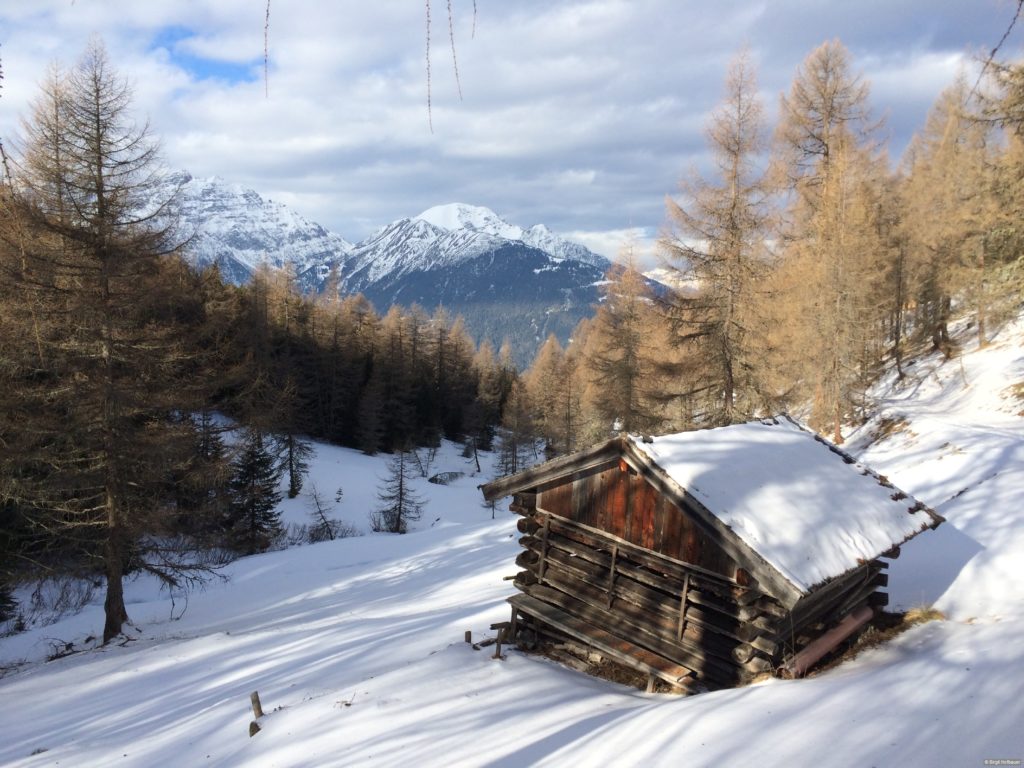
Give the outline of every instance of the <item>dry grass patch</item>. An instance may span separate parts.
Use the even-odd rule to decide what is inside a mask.
[[[915,434],[909,429],[910,423],[906,417],[901,414],[896,414],[880,418],[871,433],[873,442],[888,438],[894,435],[905,432],[911,437]]]
[[[947,618],[941,611],[929,606],[919,606],[904,612],[879,612],[861,633],[847,642],[817,665],[807,676],[814,676],[835,667],[844,662],[855,658],[864,651],[882,645],[915,626],[932,621],[943,621]]]
[[[1006,387],[1001,393],[1004,398],[1013,401],[1015,407],[1020,407],[1020,410],[1017,410],[1016,415],[1024,417],[1024,382],[1019,382]]]

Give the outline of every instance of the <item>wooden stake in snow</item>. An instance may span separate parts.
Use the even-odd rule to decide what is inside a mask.
[[[253,713],[255,718],[258,719],[265,715],[262,709],[258,691],[254,691],[250,696]]]
[[[255,719],[249,723],[249,736],[252,737],[261,730],[257,720],[264,715],[259,697],[258,691],[254,691],[250,697],[251,705]]]

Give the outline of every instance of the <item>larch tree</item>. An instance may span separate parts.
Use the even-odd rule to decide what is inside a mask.
[[[70,72],[53,71],[24,126],[2,233],[17,257],[2,264],[21,332],[31,342],[19,364],[5,368],[5,419],[20,425],[13,441],[0,440],[0,474],[14,480],[3,485],[4,500],[26,509],[34,525],[62,549],[64,563],[71,558],[106,577],[104,643],[118,635],[127,619],[122,582],[128,569],[146,569],[173,586],[192,579],[201,565],[188,543],[174,536],[174,492],[169,482],[190,469],[195,426],[178,416],[196,404],[186,383],[190,358],[183,353],[184,326],[197,310],[167,277],[165,256],[175,248],[171,199],[154,198],[160,170],[157,148],[146,126],[131,119],[131,88],[113,71],[101,42],[93,41]]]
[[[573,450],[580,419],[580,398],[579,385],[576,374],[575,357],[566,353],[555,336],[551,334],[539,350],[530,368],[524,376],[524,383],[534,410],[534,420],[537,432],[545,439],[547,454],[552,455],[567,454]]]
[[[691,364],[685,365],[691,390],[704,393],[708,404],[706,422],[714,426],[749,417],[756,409],[759,368],[765,345],[764,320],[759,314],[768,264],[767,242],[769,217],[766,187],[758,163],[767,145],[762,105],[758,99],[755,71],[746,51],[734,58],[727,77],[725,98],[712,114],[704,135],[716,165],[716,177],[708,181],[693,170],[682,184],[683,204],[670,198],[666,201],[669,224],[659,243],[662,251],[671,261],[681,284],[695,286],[693,291],[678,292],[672,311],[677,343],[687,348]]]
[[[388,464],[389,472],[377,494],[380,504],[370,517],[371,526],[374,531],[379,531],[403,534],[407,532],[409,523],[421,519],[424,502],[411,485],[417,474],[409,451],[404,450],[397,451]]]
[[[628,257],[624,263],[615,264],[608,273],[608,282],[603,288],[604,297],[587,333],[586,343],[581,353],[587,382],[586,406],[590,415],[586,439],[595,440],[606,436],[613,430],[644,432],[656,430],[661,421],[653,395],[655,388],[654,350],[649,347],[651,330],[655,321],[650,293],[645,279]]]
[[[869,260],[878,252],[871,230],[850,200],[865,189],[862,182],[876,173],[877,156],[872,136],[877,126],[870,118],[868,103],[869,85],[851,71],[848,50],[836,39],[813,50],[799,68],[788,95],[782,96],[775,140],[774,172],[790,195],[783,234],[783,267],[792,278],[786,304],[798,324],[788,352],[803,360],[802,375],[814,403],[810,421],[817,430],[830,432],[834,442],[842,442],[841,424],[855,406],[852,395],[862,375],[858,367],[865,313],[871,309],[871,297],[865,292],[865,276],[872,267]]]

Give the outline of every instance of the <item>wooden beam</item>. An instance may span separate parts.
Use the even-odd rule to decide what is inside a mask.
[[[809,644],[803,649],[792,657],[781,669],[782,675],[788,677],[803,677],[810,667],[835,648],[843,641],[856,632],[873,618],[874,612],[870,606],[864,605],[846,616],[840,623]]]
[[[479,486],[486,500],[490,501],[534,488],[544,483],[568,474],[592,469],[611,460],[617,461],[623,450],[626,439],[617,437],[593,447],[572,455],[554,459],[514,475],[507,476]]]

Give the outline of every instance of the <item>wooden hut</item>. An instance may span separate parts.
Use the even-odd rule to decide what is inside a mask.
[[[523,646],[545,639],[572,643],[647,674],[650,688],[657,677],[682,688],[736,686],[764,672],[797,676],[848,637],[859,631],[886,602],[886,558],[896,558],[901,544],[944,519],[835,446],[786,417],[653,438],[623,436],[480,487],[488,501],[512,495],[523,549],[515,561],[522,569],[515,577],[510,641]]]

